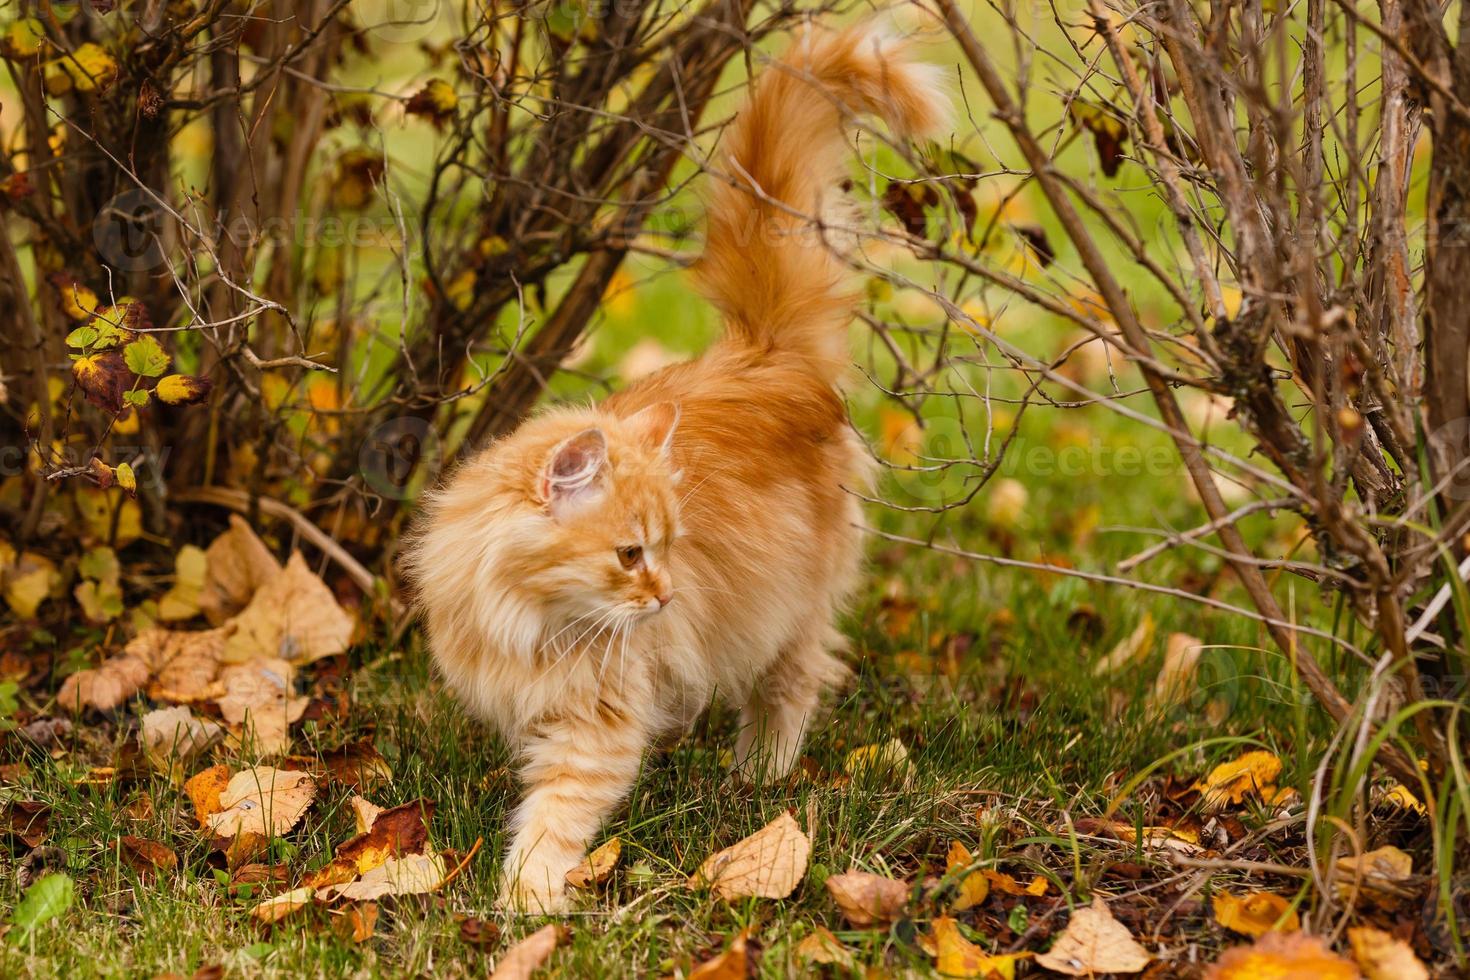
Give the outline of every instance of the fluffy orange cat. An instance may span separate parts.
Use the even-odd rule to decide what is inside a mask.
[[[832,617],[854,584],[860,560],[859,507],[847,490],[866,477],[866,452],[850,430],[839,386],[849,362],[846,332],[854,299],[845,268],[807,216],[829,211],[843,175],[845,112],[873,112],[902,135],[933,129],[944,113],[936,68],[910,60],[905,44],[867,25],[839,33],[810,33],[764,75],[725,135],[723,177],[709,193],[707,248],[695,271],[701,287],[725,316],[726,335],[698,360],[670,367],[593,407],[562,406],[542,412],[456,470],[445,486],[430,496],[407,558],[437,667],[471,711],[493,724],[515,749],[526,793],[513,818],[501,898],[512,907],[551,911],[565,907],[564,878],[628,792],[652,740],[687,727],[715,693],[741,707],[735,763],[750,775],[781,776],[791,768],[822,692],[844,676]]]

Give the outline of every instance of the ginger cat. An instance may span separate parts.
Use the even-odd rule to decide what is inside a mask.
[[[864,481],[869,460],[850,426],[838,386],[849,364],[846,332],[854,299],[847,272],[812,221],[837,194],[844,173],[844,111],[876,113],[901,135],[933,130],[946,115],[936,68],[909,59],[906,44],[866,25],[839,33],[810,33],[764,74],[724,137],[724,173],[709,193],[707,247],[694,273],[726,321],[726,335],[700,358],[664,370],[593,407],[565,406],[545,410],[456,470],[445,486],[430,496],[406,557],[439,671],[471,711],[496,727],[516,751],[525,793],[512,821],[501,900],[521,909],[552,912],[565,907],[564,878],[631,787],[651,741],[689,726],[715,692],[741,707],[736,763],[746,774],[780,777],[791,769],[822,692],[844,676],[832,617],[854,585],[860,561],[859,506],[845,488]]]

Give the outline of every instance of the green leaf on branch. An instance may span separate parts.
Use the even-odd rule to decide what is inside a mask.
[[[127,344],[123,352],[128,367],[136,374],[146,377],[159,377],[167,370],[170,363],[170,357],[152,336],[145,335]]]

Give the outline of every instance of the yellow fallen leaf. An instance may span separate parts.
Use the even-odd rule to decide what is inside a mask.
[[[992,889],[1001,893],[1016,896],[1025,895],[1035,897],[1045,894],[1048,887],[1047,879],[1043,876],[1037,875],[1032,877],[1031,881],[1024,885],[1011,875],[991,869],[983,869],[981,872]]]
[[[299,553],[293,553],[285,568],[260,588],[243,611],[224,626],[227,636],[223,660],[238,663],[261,658],[280,658],[295,664],[305,664],[346,651],[353,631],[353,619],[338,603],[328,587],[307,567],[304,557]]]
[[[242,740],[252,742],[257,752],[264,756],[277,756],[289,750],[289,726],[301,718],[310,700],[307,696],[295,696],[292,684],[293,667],[287,661],[277,658],[260,658],[243,663],[226,665],[220,672],[218,684],[223,693],[217,700],[223,719],[238,729]]]
[[[1414,793],[1401,783],[1396,783],[1382,796],[1382,801],[1392,807],[1410,811],[1420,816],[1424,816],[1428,812],[1425,806]]]
[[[310,906],[315,901],[313,891],[310,887],[301,887],[265,900],[254,906],[249,913],[252,918],[263,923],[273,923],[278,922]]]
[[[912,777],[912,768],[906,748],[899,739],[891,739],[882,743],[863,746],[849,752],[844,762],[844,770],[850,777],[858,778],[866,773],[881,774],[889,773],[906,783]]]
[[[583,862],[567,872],[565,877],[568,885],[577,888],[586,889],[606,881],[618,863],[621,851],[621,843],[620,838],[614,837],[590,853]]]
[[[1347,929],[1354,959],[1368,980],[1428,980],[1429,972],[1406,942],[1378,929],[1370,927],[1357,927]]]
[[[965,938],[961,933],[955,920],[947,915],[933,920],[932,929],[936,972],[945,977],[981,978],[985,980],[1015,980],[1017,961],[1032,957],[1031,953],[991,955]]]
[[[285,833],[298,823],[315,796],[316,784],[309,774],[301,771],[284,771],[264,766],[245,770],[233,775],[219,796],[219,810],[206,818],[208,827],[219,837],[234,838],[253,832],[270,839]]]
[[[951,910],[962,911],[983,903],[988,896],[990,889],[990,883],[986,876],[977,870],[963,875],[958,881],[956,898],[951,902]],[[963,870],[973,863],[973,857],[966,846],[957,840],[950,845],[946,860],[946,872],[951,875]]]
[[[797,944],[794,951],[797,958],[805,963],[825,964],[851,968],[855,962],[851,952],[826,928],[818,926]]]
[[[420,799],[378,813],[367,830],[359,833],[336,849],[331,861],[307,875],[301,883],[317,889],[349,883],[391,860],[424,853],[427,845],[427,824],[435,808],[432,802]]]
[[[848,922],[857,929],[895,920],[901,916],[908,901],[910,888],[907,883],[883,876],[859,871],[851,871],[826,878],[825,887]]]
[[[789,812],[784,812],[760,831],[710,856],[688,882],[690,888],[710,887],[723,898],[731,899],[749,896],[773,898],[783,898],[790,895],[805,875],[810,855],[810,842]]]
[[[355,795],[348,801],[354,813],[355,828],[357,834],[365,834],[370,830],[377,816],[383,812],[383,808],[377,806],[359,795]]]
[[[1202,804],[1207,812],[1217,811],[1229,804],[1239,805],[1249,796],[1261,798],[1274,792],[1275,783],[1281,772],[1282,766],[1280,759],[1272,753],[1264,750],[1247,751],[1234,761],[1218,765],[1202,780],[1195,783],[1193,788],[1202,793]]]
[[[366,872],[357,881],[329,886],[317,892],[317,900],[328,901],[339,899],[355,901],[371,901],[389,895],[423,894],[437,890],[447,876],[447,868],[441,855],[416,854],[397,859],[390,859]]]
[[[1202,980],[1320,980],[1360,980],[1360,974],[1354,965],[1331,952],[1319,938],[1302,932],[1268,932],[1250,946],[1237,946],[1226,951],[1217,962],[1206,969]]]
[[[557,923],[545,926],[518,942],[498,958],[490,980],[528,980],[550,957],[557,947],[564,940],[566,933]]]
[[[1131,634],[1122,640],[1093,667],[1093,676],[1101,676],[1115,672],[1145,656],[1152,645],[1155,629],[1154,620],[1148,612],[1144,614],[1138,625]]]
[[[206,551],[206,574],[199,605],[211,623],[218,625],[243,610],[257,591],[282,571],[280,564],[243,519],[232,515],[229,529],[214,540]]]
[[[1278,895],[1265,892],[1255,892],[1239,896],[1221,892],[1213,897],[1214,918],[1222,927],[1254,938],[1274,930],[1290,932],[1300,929],[1300,918],[1286,899]]]
[[[206,576],[207,561],[205,551],[195,546],[186,544],[179,552],[175,559],[175,583],[159,600],[157,618],[164,621],[177,621],[191,619],[200,612],[200,599]]]
[[[186,704],[215,699],[222,693],[216,682],[220,669],[220,660],[224,647],[223,630],[183,631],[149,628],[142,631],[125,647],[125,653],[141,657],[156,674],[149,686],[149,694],[152,699]]]
[[[220,799],[230,780],[229,766],[220,764],[201,771],[185,782],[184,788],[194,808],[195,814],[201,830],[208,827],[209,818],[221,810]]]
[[[1075,910],[1062,935],[1058,936],[1049,951],[1036,957],[1036,962],[1047,969],[1070,976],[1084,976],[1097,973],[1136,973],[1144,969],[1152,957],[1113,916],[1100,896],[1094,896],[1092,906]]]
[[[1394,902],[1393,886],[1410,878],[1413,872],[1412,857],[1395,846],[1386,845],[1377,849],[1356,856],[1350,855],[1339,859],[1335,865],[1335,883],[1337,896],[1345,898],[1357,887],[1367,896],[1383,904]]]
[[[187,706],[178,706],[173,708],[159,709],[146,713],[140,721],[140,739],[146,757],[155,768],[165,772],[170,770],[174,761],[186,762],[210,748],[223,734],[223,728],[211,720],[195,718]]]
[[[748,948],[748,935],[743,931],[721,953],[710,959],[695,966],[688,974],[689,980],[746,980],[755,972]]]

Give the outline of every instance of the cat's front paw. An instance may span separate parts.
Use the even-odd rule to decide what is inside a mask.
[[[570,904],[564,887],[558,889],[546,884],[538,886],[528,876],[523,875],[515,879],[503,882],[496,905],[501,911],[529,915],[554,915],[566,912]]]

